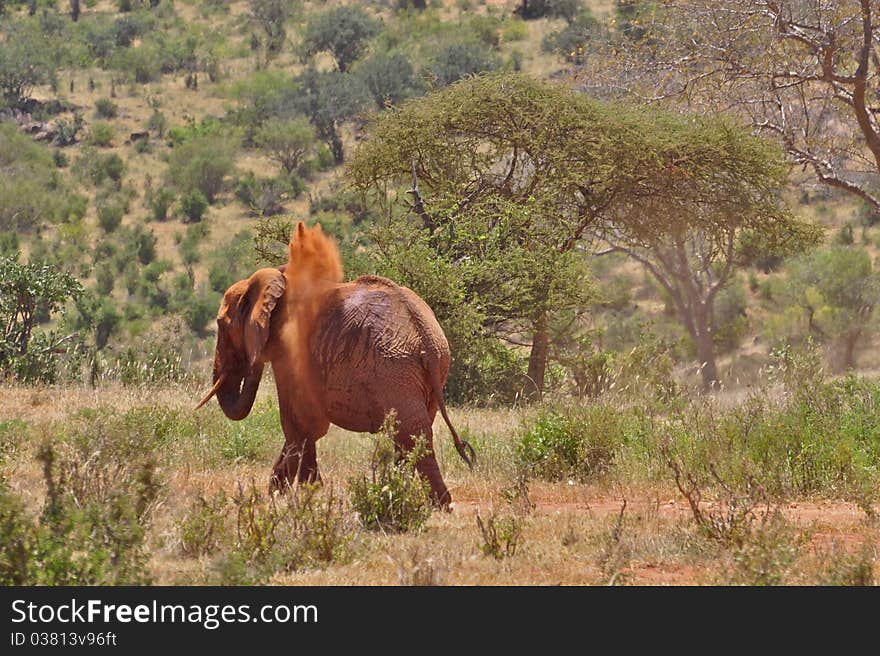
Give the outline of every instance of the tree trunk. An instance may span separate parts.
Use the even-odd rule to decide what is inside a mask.
[[[528,379],[526,389],[526,397],[535,400],[541,400],[543,391],[545,374],[549,349],[549,339],[546,313],[535,322],[533,339],[530,353],[528,371]]]
[[[338,132],[334,129],[330,137],[330,147],[336,164],[338,165],[344,163],[344,153],[343,144]]]
[[[856,361],[855,354],[857,343],[861,333],[861,331],[852,331],[844,335],[843,340],[842,369],[839,371],[847,371],[855,368]]]
[[[718,375],[713,343],[710,313],[704,305],[700,304],[694,313],[693,320],[693,337],[699,362],[703,388],[704,392],[719,389]]]

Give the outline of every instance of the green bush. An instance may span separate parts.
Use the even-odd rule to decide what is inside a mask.
[[[117,117],[118,113],[118,105],[109,98],[101,98],[95,102],[95,112],[97,117],[104,119],[112,119]]]
[[[150,199],[149,204],[150,209],[153,220],[158,221],[165,221],[168,216],[168,211],[172,205],[175,199],[175,195],[173,191],[164,187],[153,193]]]
[[[31,231],[45,221],[57,222],[68,218],[74,211],[75,197],[70,194],[57,167],[51,151],[45,146],[33,142],[29,136],[19,132],[13,123],[0,123],[0,213],[0,231]]]
[[[403,53],[395,52],[380,52],[361,63],[357,68],[355,73],[361,79],[371,95],[378,110],[385,109],[387,105],[398,105],[407,98],[423,92],[422,84],[417,76],[409,59]]]
[[[642,419],[636,411],[625,411],[606,405],[592,405],[543,409],[532,425],[525,430],[516,446],[517,459],[537,476],[551,480],[573,478],[583,481],[593,481],[608,472],[620,447],[629,440],[641,435]]]
[[[132,344],[125,347],[106,368],[105,373],[106,378],[120,380],[125,386],[139,386],[147,384],[185,382],[191,380],[191,376],[184,365],[182,356],[179,331],[173,328],[169,334],[157,328],[156,331],[135,339]]]
[[[193,138],[174,148],[169,159],[168,178],[170,183],[174,185],[184,194],[198,190],[209,204],[213,203],[217,195],[223,188],[225,179],[233,170],[234,140],[227,137],[213,136]]]
[[[316,486],[301,485],[281,497],[259,492],[253,482],[247,489],[240,484],[232,499],[236,517],[236,540],[231,552],[217,560],[214,569],[221,585],[263,583],[275,572],[300,570],[309,567],[321,567],[332,562],[345,562],[351,555],[352,525],[347,506],[330,487],[322,489]]]
[[[19,263],[17,253],[0,259],[0,378],[12,377],[26,383],[42,382],[55,383],[60,359],[58,353],[70,341],[51,332],[37,331],[37,324],[62,310],[69,301],[78,299],[83,293],[82,285],[67,273],[47,264]]]
[[[600,36],[599,29],[599,24],[591,13],[587,12],[580,15],[561,30],[547,35],[542,42],[542,49],[546,52],[555,54],[567,62],[577,64],[582,64],[587,56],[589,43]]]
[[[436,87],[445,87],[467,76],[494,70],[500,67],[500,59],[483,44],[477,41],[471,42],[467,41],[446,46],[432,58],[427,67],[427,71],[433,80]]]
[[[121,223],[124,215],[124,207],[117,203],[108,203],[99,206],[97,209],[98,221],[100,227],[107,233],[115,231]]]
[[[0,487],[0,582],[4,585],[98,585],[145,584],[150,580],[144,546],[147,527],[161,488],[153,460],[140,449],[133,449],[113,431],[103,432],[100,425],[81,432],[82,423],[76,422],[70,427],[63,430],[61,438],[41,446],[37,455],[42,467],[46,496],[40,516],[35,517],[25,509],[24,504],[4,487]]]
[[[222,490],[212,498],[207,499],[202,495],[198,496],[185,515],[178,523],[178,528],[181,544],[181,550],[183,554],[192,557],[210,555],[220,549],[226,541],[226,516],[229,511],[229,500]]]
[[[307,23],[300,50],[305,58],[321,52],[330,52],[334,58],[340,72],[345,72],[351,64],[363,55],[370,40],[380,32],[380,24],[357,5],[343,5],[312,16]]]
[[[115,153],[101,154],[96,152],[92,149],[86,149],[78,158],[74,166],[75,173],[91,181],[96,187],[101,185],[109,179],[119,186],[126,169],[126,165],[119,155]]]
[[[284,202],[294,189],[288,180],[283,177],[269,178],[257,178],[251,171],[238,180],[235,191],[235,195],[238,200],[248,207],[252,214],[258,216],[275,216],[284,212]]]
[[[194,223],[200,222],[210,203],[199,189],[192,189],[182,194],[179,203],[181,212],[187,221]]]
[[[415,463],[426,454],[426,445],[423,439],[418,441],[414,449],[404,458],[397,459],[393,440],[396,424],[396,417],[393,412],[387,416],[381,432],[376,438],[376,447],[372,456],[370,478],[363,476],[351,479],[349,483],[352,507],[356,510],[363,526],[371,530],[402,532],[417,530],[427,521],[432,511],[429,485],[415,472]]]
[[[89,135],[88,142],[91,145],[104,148],[111,146],[116,132],[110,124],[103,122],[97,122],[92,125]]]

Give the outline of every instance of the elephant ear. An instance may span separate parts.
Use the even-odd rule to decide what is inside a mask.
[[[244,342],[249,366],[253,368],[260,358],[269,337],[269,333],[271,316],[279,298],[284,294],[286,283],[284,275],[276,269],[267,269],[256,276],[248,296],[253,300],[244,322]]]

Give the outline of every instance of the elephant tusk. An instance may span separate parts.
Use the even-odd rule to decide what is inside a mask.
[[[194,411],[198,410],[206,404],[216,393],[220,387],[224,382],[226,378],[226,374],[221,374],[211,389],[203,399],[199,403],[194,409]]]

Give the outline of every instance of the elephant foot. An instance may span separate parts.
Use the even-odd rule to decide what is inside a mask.
[[[451,505],[452,499],[448,489],[444,489],[442,492],[438,493],[436,491],[432,492],[431,496],[433,504],[437,509],[446,512],[451,512]]]
[[[290,488],[290,483],[285,476],[276,474],[274,474],[270,477],[268,489],[270,496],[276,493],[283,494]]]

